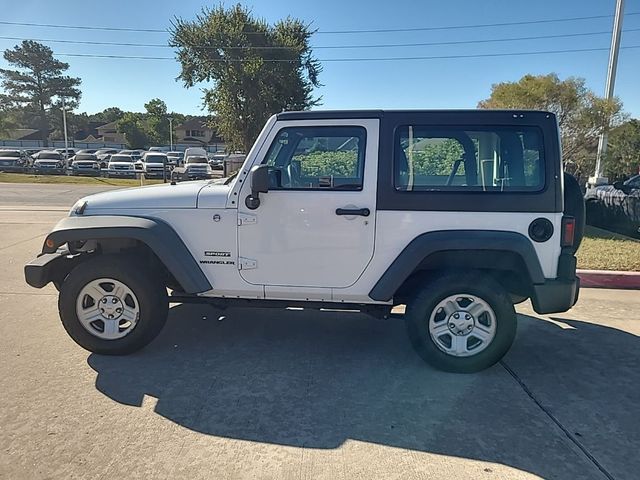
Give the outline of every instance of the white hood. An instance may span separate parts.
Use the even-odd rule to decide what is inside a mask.
[[[196,208],[198,192],[207,182],[186,182],[174,185],[164,184],[122,189],[100,193],[83,198],[80,202],[87,201],[86,214],[90,214],[95,210],[111,210],[110,213],[117,214],[114,210],[137,209],[192,208]]]

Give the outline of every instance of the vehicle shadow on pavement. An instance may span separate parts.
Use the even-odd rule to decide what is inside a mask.
[[[501,463],[545,477],[600,478],[602,474],[500,364],[475,375],[458,375],[439,372],[425,365],[412,350],[400,320],[376,320],[361,314],[257,309],[229,309],[219,322],[220,312],[206,305],[182,305],[172,308],[164,332],[142,352],[125,357],[89,356],[88,363],[97,372],[96,389],[121,404],[140,406],[146,394],[157,398],[155,412],[182,426],[205,434],[299,447],[332,449],[351,439],[428,452]],[[505,361],[541,405],[568,429],[569,434],[611,470],[624,474],[640,469],[633,447],[640,444],[636,403],[640,395],[637,373],[640,357],[638,337],[619,330],[568,319],[560,325],[521,314],[518,337]]]

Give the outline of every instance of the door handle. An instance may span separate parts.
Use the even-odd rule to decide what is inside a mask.
[[[344,208],[339,208],[335,210],[336,215],[353,216],[357,215],[360,216],[368,217],[370,214],[370,210],[367,208],[354,209]]]

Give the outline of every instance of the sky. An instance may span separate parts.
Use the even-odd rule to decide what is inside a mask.
[[[242,3],[252,9],[255,15],[273,22],[289,15],[302,19],[318,30],[312,40],[316,57],[323,61],[322,85],[314,94],[322,97],[322,109],[384,108],[474,108],[479,101],[489,96],[492,83],[518,80],[524,73],[543,74],[555,72],[562,78],[576,76],[586,78],[587,86],[601,96],[604,92],[615,0],[414,0],[379,1],[375,0],[249,0]],[[146,60],[70,57],[59,55],[60,59],[70,64],[69,74],[82,78],[82,99],[78,110],[93,113],[115,105],[124,110],[142,111],[147,100],[158,97],[165,101],[169,110],[189,114],[203,114],[201,85],[187,90],[177,79],[181,68],[176,60]],[[140,29],[167,29],[173,17],[192,19],[205,7],[218,4],[199,0],[114,0],[95,2],[64,0],[0,0],[0,21],[98,27],[122,27]],[[640,0],[627,0],[615,93],[623,101],[625,112],[640,118],[640,48],[624,48],[640,45]],[[156,44],[166,45],[168,34],[164,32],[118,32],[0,24],[0,37],[41,40],[89,41]],[[174,57],[173,49],[167,47],[95,46],[42,41],[56,53]],[[334,33],[343,30],[417,29],[594,16],[612,15],[606,18],[519,25],[380,33]],[[448,42],[471,42],[454,45],[370,48],[321,48],[340,46]],[[576,49],[604,49],[599,51],[465,58],[460,56]],[[334,61],[340,59],[428,57],[455,56],[459,58],[352,61]],[[568,37],[487,42],[483,40],[564,35],[574,35],[580,33],[594,34]],[[21,40],[0,38],[0,50],[13,47]],[[0,68],[7,68],[5,60],[0,58]],[[237,2],[222,2],[229,6]]]

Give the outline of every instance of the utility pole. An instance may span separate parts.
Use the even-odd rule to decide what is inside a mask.
[[[624,9],[624,0],[617,0],[609,59],[605,92],[605,99],[610,100],[613,98],[617,68],[619,49],[622,32],[622,28]],[[609,183],[607,177],[602,177],[603,171],[602,163],[607,151],[607,143],[608,139],[607,130],[609,126],[607,123],[605,130],[600,134],[599,139],[594,176],[589,178],[589,184],[593,186]]]
[[[68,146],[67,127],[66,114],[65,97],[62,97],[62,103],[63,125],[64,134],[65,148],[65,159],[68,160]]]
[[[172,123],[173,119],[172,117],[168,117],[168,119],[170,126],[170,150],[173,151],[173,130]]]

